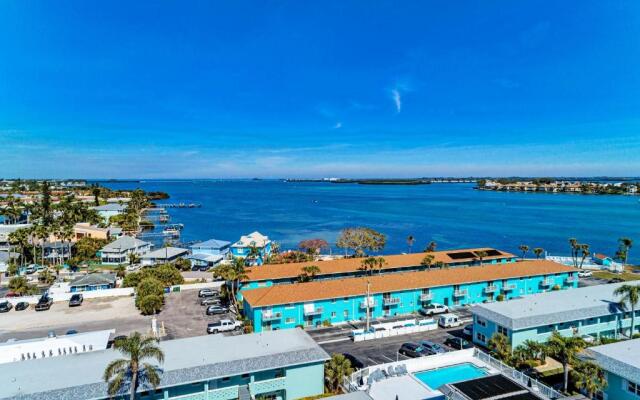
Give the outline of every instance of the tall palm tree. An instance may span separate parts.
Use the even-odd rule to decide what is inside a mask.
[[[635,309],[638,304],[640,300],[640,285],[625,284],[615,289],[614,295],[620,296],[620,304],[623,309],[627,308],[627,304],[631,310],[631,327],[629,337],[633,337],[635,325]]]
[[[576,238],[571,238],[570,237],[569,242],[571,249],[571,256],[573,261],[574,267],[578,268],[578,261],[577,263],[578,253],[578,243]]]
[[[582,361],[574,364],[572,374],[575,386],[579,389],[581,389],[587,393],[589,398],[593,398],[596,393],[605,389],[608,385],[604,371],[596,364],[590,361]]]
[[[484,265],[483,264],[483,259],[488,256],[488,253],[485,251],[479,251],[475,252],[479,260],[480,266]]]
[[[568,367],[575,359],[576,355],[586,347],[586,343],[582,338],[577,336],[565,337],[556,331],[554,331],[548,341],[548,348],[549,354],[562,364],[563,368],[564,383],[563,385],[565,393],[567,391],[569,378],[569,371]]]
[[[161,364],[164,362],[164,354],[161,349],[157,346],[159,339],[152,337],[143,337],[139,332],[135,332],[125,339],[117,340],[114,344],[114,349],[119,350],[126,358],[118,359],[109,363],[104,372],[103,378],[108,384],[108,394],[113,397],[120,393],[122,390],[128,387],[130,394],[130,400],[135,400],[138,387],[141,383],[149,385],[155,389],[159,385],[160,381],[159,368],[144,361],[148,359],[154,359]]]
[[[335,353],[325,365],[325,380],[327,389],[332,393],[337,393],[344,378],[352,374],[353,373],[353,369],[349,360],[342,354]]]
[[[490,339],[488,343],[488,347],[490,350],[492,355],[498,359],[506,363],[506,364],[510,364],[512,356],[511,347],[508,337],[500,333],[495,333]]]
[[[582,269],[584,261],[590,254],[590,246],[587,244],[579,244],[577,250],[579,252],[580,252],[581,257],[580,259],[579,268]]]
[[[627,237],[623,237],[619,239],[618,239],[624,258],[623,260],[625,265],[626,264],[627,264],[629,249],[630,250],[633,244],[633,240]]]
[[[523,244],[518,247],[519,249],[522,253],[521,259],[524,259],[526,255],[526,254],[529,250],[529,246]]]
[[[237,294],[239,283],[248,278],[245,267],[245,260],[241,257],[234,259],[232,263],[219,267],[217,272],[225,281],[229,283],[231,295],[231,301],[237,312],[239,309],[237,299]]]
[[[539,259],[542,254],[544,253],[544,249],[539,247],[533,249],[533,252],[536,257],[536,259]]]
[[[426,248],[425,247],[425,252],[433,252],[435,251],[437,247],[437,243],[434,241],[430,241]]]
[[[411,253],[412,251],[412,247],[415,241],[415,239],[413,235],[409,235],[407,238],[408,250],[409,248],[408,252]]]

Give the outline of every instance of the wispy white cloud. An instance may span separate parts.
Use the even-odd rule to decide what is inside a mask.
[[[343,125],[341,121],[338,121],[333,127],[333,129],[338,129],[342,128]]]
[[[391,90],[392,99],[395,105],[397,114],[398,113],[400,113],[402,109],[402,99],[400,91],[396,88],[395,88]]]

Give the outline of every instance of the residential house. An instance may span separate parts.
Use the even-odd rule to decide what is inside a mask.
[[[511,264],[507,267],[501,265],[383,274],[373,273],[367,276],[268,286],[243,291],[244,315],[251,320],[255,331],[293,328],[300,325],[309,326],[319,326],[325,320],[333,324],[365,320],[368,312],[370,319],[414,314],[428,304],[435,303],[447,305],[452,308],[485,302],[493,302],[499,298],[508,300],[525,295],[556,289],[571,289],[577,287],[577,269],[545,260],[530,260]]]
[[[121,264],[129,262],[129,255],[134,254],[138,256],[142,256],[152,250],[153,245],[149,243],[130,236],[125,235],[108,244],[101,249],[98,255],[100,257],[103,264]]]
[[[90,273],[72,280],[69,284],[70,292],[79,292],[101,290],[116,288],[116,275],[109,273]]]
[[[242,236],[238,241],[231,245],[231,251],[233,256],[237,258],[241,257],[245,259],[249,265],[262,265],[267,257],[271,255],[272,247],[272,243],[269,238],[256,231],[248,235]],[[251,253],[254,248],[257,250],[257,254],[253,255]]]
[[[173,247],[163,247],[165,248],[158,249],[145,254],[141,258],[141,262],[143,266],[148,265],[152,265],[164,263],[168,263],[173,262],[188,255],[189,251],[188,249]]]
[[[606,266],[611,266],[614,262],[612,258],[606,255],[600,253],[596,253],[592,258],[595,263],[599,265]]]
[[[602,391],[595,394],[594,399],[601,400],[638,400],[640,397],[640,339],[635,339],[631,340],[624,340],[619,342],[587,348],[579,357],[584,360],[591,361],[600,366],[605,372],[607,383],[607,387]]]
[[[31,228],[32,224],[0,224],[0,251],[8,251],[10,247],[9,239],[9,235],[14,232],[20,229],[24,229]]]
[[[204,399],[227,400],[259,398],[289,400],[317,397],[324,393],[324,364],[330,357],[314,340],[301,330],[293,330],[232,336],[210,335],[163,341],[158,345],[164,354],[164,363],[158,366],[162,369],[159,384],[156,389],[151,389],[146,385],[139,385],[137,398],[144,400],[187,400]],[[0,364],[0,398],[16,400],[62,399],[69,400],[110,400],[103,377],[104,369],[112,361],[123,357],[117,349],[111,349],[57,357],[47,356],[20,362]],[[33,379],[44,375],[47,379]]]
[[[110,203],[103,205],[99,206],[91,207],[93,210],[97,211],[100,216],[102,217],[105,222],[108,222],[111,217],[122,214],[126,211],[127,205],[116,203]]]
[[[513,348],[529,340],[546,342],[554,330],[565,336],[579,336],[597,339],[601,337],[618,338],[624,330],[628,330],[631,325],[631,312],[621,307],[619,296],[614,294],[614,290],[625,283],[590,286],[568,291],[554,291],[532,295],[507,302],[500,302],[478,305],[472,309],[474,323],[473,328],[473,341],[477,344],[485,346],[494,334],[501,333],[508,337]],[[637,310],[635,319],[636,331],[640,326],[640,310]],[[573,274],[569,279],[572,285],[578,280]]]
[[[206,241],[197,243],[191,246],[190,245],[191,255],[187,257],[191,262],[193,268],[195,269],[206,270],[216,265],[226,257],[229,253],[231,243],[226,241],[211,239]]]
[[[108,240],[110,237],[110,233],[109,228],[101,228],[96,225],[92,225],[88,223],[77,223],[74,227],[74,241],[78,240],[85,237],[96,239]]]

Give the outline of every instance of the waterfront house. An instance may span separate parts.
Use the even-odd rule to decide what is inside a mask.
[[[129,254],[134,254],[141,256],[151,251],[152,244],[127,235],[119,238],[113,242],[108,244],[101,249],[98,255],[100,257],[103,264],[121,264],[129,262]]]
[[[55,263],[61,259],[65,260],[71,258],[71,250],[75,243],[69,242],[55,241],[53,242],[45,242],[39,245],[42,249],[42,253],[45,259],[52,263]]]
[[[594,399],[605,400],[638,400],[640,397],[640,339],[632,339],[599,346],[591,347],[585,350],[579,357],[584,360],[591,361],[600,366],[604,370],[608,386],[601,392],[595,394]]]
[[[70,292],[79,292],[101,290],[111,289],[116,287],[116,275],[109,273],[90,273],[72,280],[69,284]]]
[[[91,208],[97,212],[101,216],[105,222],[108,222],[111,217],[122,214],[126,211],[127,205],[120,204],[116,203],[109,203],[104,205],[92,207]]]
[[[599,253],[595,253],[592,259],[595,263],[599,265],[606,266],[611,266],[614,262],[612,258],[603,254]]]
[[[141,258],[141,262],[143,266],[152,265],[163,263],[168,263],[173,262],[188,255],[189,251],[188,249],[173,247],[163,247],[165,248],[158,249],[145,254]]]
[[[161,378],[156,390],[144,385],[139,386],[139,398],[146,400],[186,400],[205,399],[226,400],[262,398],[267,399],[291,400],[322,395],[324,391],[324,363],[330,357],[314,340],[300,329],[284,331],[231,336],[211,335],[163,341],[158,344],[164,354],[164,363],[158,366],[162,369]],[[123,357],[118,351],[111,348],[105,350],[59,357],[43,357],[20,362],[0,364],[0,398],[18,400],[55,399],[78,400],[105,400],[110,398],[103,377],[104,368],[112,361]],[[47,379],[33,379],[45,375]]]
[[[223,256],[219,255],[215,255],[198,253],[196,254],[192,254],[186,257],[190,261],[193,270],[198,270],[205,271],[217,265],[223,260]]]
[[[262,265],[267,257],[271,255],[272,247],[272,243],[269,238],[256,231],[251,233],[248,235],[241,236],[239,240],[231,245],[231,252],[234,257],[241,257],[245,259],[248,265]],[[257,251],[257,255],[251,255],[251,251],[255,248]]]
[[[243,291],[244,315],[253,322],[254,330],[258,332],[265,330],[293,328],[299,325],[308,326],[319,326],[324,321],[335,324],[366,319],[368,309],[370,318],[380,318],[414,313],[430,303],[444,304],[453,308],[466,305],[512,298],[557,289],[567,289],[577,287],[577,272],[575,268],[544,260],[531,260],[510,264],[508,268],[501,265],[489,265],[482,267],[475,267],[381,274],[374,273],[370,276],[315,281],[295,284],[266,286]]]
[[[247,278],[241,284],[241,291],[276,284],[287,284],[296,283],[304,267],[312,265],[318,266],[320,270],[315,276],[314,280],[338,279],[361,276],[367,274],[362,268],[363,258],[343,258],[334,260],[279,264],[270,264],[247,269]],[[431,252],[427,253],[416,253],[384,256],[385,263],[378,272],[385,274],[389,273],[419,271],[429,268],[422,264],[427,255],[432,256],[431,267],[435,267],[440,263],[445,267],[450,268],[466,266],[480,266],[480,259],[477,254],[486,253],[482,260],[482,265],[489,265],[515,263],[516,257],[512,254],[491,248],[474,248]]]
[[[601,337],[614,338],[620,337],[623,330],[629,330],[631,323],[631,312],[620,307],[619,296],[614,295],[615,289],[625,283],[610,284],[585,287],[569,291],[552,291],[509,301],[478,305],[472,309],[474,322],[473,341],[477,344],[485,346],[494,334],[501,333],[507,336],[514,348],[527,340],[545,342],[555,330],[565,336],[577,335],[597,339]],[[640,309],[635,320],[636,330],[640,325]],[[571,280],[577,280],[574,275]]]
[[[229,253],[231,244],[230,242],[221,240],[211,239],[206,241],[197,243],[189,246],[192,254],[204,254],[225,256]]]

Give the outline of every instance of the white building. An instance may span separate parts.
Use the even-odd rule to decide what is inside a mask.
[[[100,251],[100,257],[103,264],[121,264],[129,262],[129,255],[134,254],[141,256],[151,251],[153,244],[128,236],[122,236],[113,242],[106,245]]]

